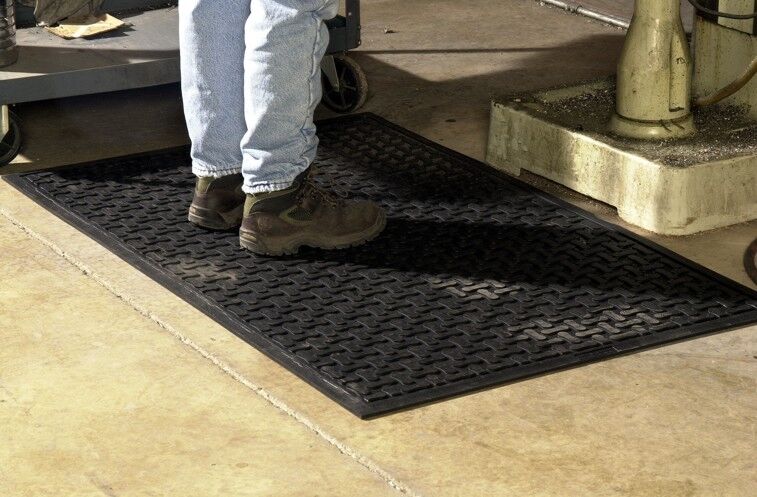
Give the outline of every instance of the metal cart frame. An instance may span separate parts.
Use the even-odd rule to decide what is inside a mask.
[[[345,13],[326,22],[330,33],[330,41],[327,53],[322,62],[323,82],[323,94],[322,103],[331,110],[340,113],[348,113],[359,109],[366,101],[368,94],[368,87],[367,78],[361,67],[351,58],[347,56],[347,52],[360,46],[361,40],[360,0],[345,0]]]

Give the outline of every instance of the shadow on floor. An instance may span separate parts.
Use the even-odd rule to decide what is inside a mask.
[[[432,128],[439,128],[442,135],[450,134],[449,142],[456,135],[467,135],[470,130],[460,129],[463,123],[476,122],[478,133],[481,123],[487,123],[491,99],[503,98],[515,94],[566,85],[605,77],[613,73],[624,42],[624,31],[615,33],[590,36],[568,44],[544,47],[456,48],[392,49],[356,51],[351,54],[367,72],[371,89],[366,109],[422,133]],[[435,61],[448,72],[437,80],[426,79],[413,73],[412,65],[407,58],[414,55],[426,57],[418,73],[435,72],[428,67]],[[461,73],[481,69],[481,74],[456,77],[451,67],[462,67]],[[517,61],[512,61],[512,54],[517,54]]]

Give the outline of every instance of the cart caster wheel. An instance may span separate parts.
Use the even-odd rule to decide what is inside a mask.
[[[15,158],[19,151],[21,144],[20,128],[19,127],[18,122],[14,114],[10,113],[9,116],[9,131],[0,141],[0,167],[7,165]]]
[[[339,89],[334,88],[325,74],[322,77],[323,92],[322,103],[329,109],[335,112],[344,114],[352,112],[363,106],[368,96],[368,81],[365,73],[359,65],[351,58],[347,56],[338,56],[333,58],[336,66],[336,73],[339,79]]]
[[[747,249],[744,255],[744,263],[745,269],[748,275],[753,282],[757,285],[757,239],[755,239],[750,245]]]

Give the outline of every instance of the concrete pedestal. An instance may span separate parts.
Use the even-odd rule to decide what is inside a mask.
[[[734,107],[716,107],[696,112],[694,116],[699,133],[688,139],[652,142],[638,141],[613,136],[605,130],[614,110],[614,82],[600,82],[553,90],[492,103],[487,161],[493,166],[515,175],[525,170],[557,182],[581,193],[616,207],[621,219],[658,234],[671,235],[686,235],[747,221],[757,218],[757,124],[746,109]]]

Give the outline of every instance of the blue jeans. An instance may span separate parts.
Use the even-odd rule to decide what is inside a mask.
[[[191,154],[195,175],[216,177],[243,172],[245,193],[286,189],[314,160],[318,144],[313,115],[321,97],[320,63],[328,44],[328,31],[323,21],[334,17],[338,12],[339,0],[181,0],[179,4],[182,89],[187,126],[192,143]]]

